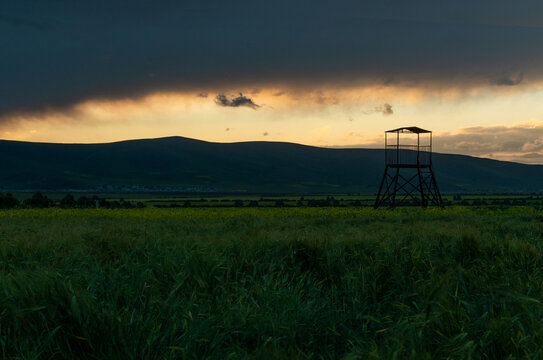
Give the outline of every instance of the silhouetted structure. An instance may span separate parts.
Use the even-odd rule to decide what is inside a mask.
[[[403,127],[385,132],[385,171],[379,189],[374,208],[387,204],[393,208],[411,199],[425,207],[432,205],[443,207],[443,201],[437,185],[432,166],[432,132],[416,127]]]

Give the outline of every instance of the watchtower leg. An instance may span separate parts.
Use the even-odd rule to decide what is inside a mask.
[[[437,183],[432,167],[430,166],[429,168],[432,184],[433,187],[435,192],[436,200],[438,206],[443,208],[445,206],[444,205]]]
[[[427,207],[427,203],[424,190],[424,179],[420,168],[421,167],[417,168],[417,171],[419,183],[419,187],[421,199],[421,205],[424,209],[425,208]]]
[[[386,166],[384,171],[383,175],[378,192],[375,203],[374,204],[374,209],[377,209],[379,206],[382,199],[382,194],[383,186],[385,182],[387,176],[388,166]]]
[[[393,179],[394,187],[392,195],[391,204],[391,208],[394,209],[396,204],[396,196],[398,189],[398,188],[399,168],[396,168],[396,172]]]

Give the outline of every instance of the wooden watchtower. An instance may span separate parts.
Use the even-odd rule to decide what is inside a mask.
[[[392,208],[402,205],[417,203],[424,207],[431,205],[440,207],[444,206],[437,184],[432,167],[432,132],[416,127],[403,127],[385,132],[385,169],[377,197],[375,201],[374,208],[387,205]]]

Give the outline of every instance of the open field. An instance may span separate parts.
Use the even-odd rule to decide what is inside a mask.
[[[532,207],[511,207],[503,209],[472,208],[375,210],[363,207],[309,208],[212,208],[148,209],[21,209],[0,211],[0,358],[178,359],[231,358],[363,359],[368,358],[456,359],[543,358],[543,211]]]

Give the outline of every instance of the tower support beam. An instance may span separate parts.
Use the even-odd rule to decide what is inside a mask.
[[[431,205],[439,207],[444,207],[444,203],[439,190],[433,171],[431,167],[419,168],[403,168],[386,166],[379,190],[374,205],[376,209],[382,206],[388,206],[392,208],[404,205],[419,205],[425,208]]]

